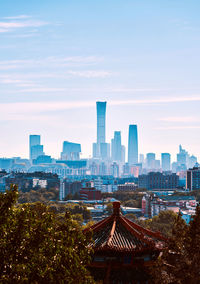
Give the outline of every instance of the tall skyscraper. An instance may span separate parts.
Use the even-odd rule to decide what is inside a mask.
[[[93,153],[96,154],[92,156],[94,157],[106,159],[110,156],[109,149],[109,145],[105,145],[106,143],[106,106],[107,102],[96,102],[97,118],[97,140],[96,144],[97,145],[93,144]],[[106,153],[107,150],[107,155]]]
[[[163,171],[169,171],[171,168],[171,155],[168,153],[162,153],[161,156],[161,166]]]
[[[138,140],[137,125],[129,125],[129,130],[128,147],[128,161],[129,165],[137,164],[138,162]]]
[[[43,155],[44,155],[43,151],[43,147],[40,143],[40,135],[29,135],[29,158],[32,160],[37,158],[38,156]]]
[[[97,144],[104,143],[106,142],[106,132],[105,134],[106,128],[106,102],[96,102],[97,114]]]
[[[122,152],[121,137],[121,132],[119,131],[115,131],[114,134],[114,138],[112,142],[113,142],[112,145],[112,159],[115,161],[121,162],[122,158]]]

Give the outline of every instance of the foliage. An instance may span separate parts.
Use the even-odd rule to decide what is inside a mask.
[[[151,219],[150,219],[143,221],[138,222],[143,226],[153,231],[157,231],[161,232],[164,236],[169,237],[172,235],[172,231],[175,220],[176,222],[177,214],[172,211],[168,210],[164,211],[161,211],[158,216],[155,216]]]
[[[195,284],[200,283],[200,265],[199,267],[200,259],[200,209],[199,204],[196,209],[196,213],[188,226],[182,222],[182,219],[180,213],[177,217],[173,227],[172,236],[169,241],[168,248],[158,260],[152,272],[153,283],[174,283],[181,284],[190,283]]]
[[[90,250],[87,246],[91,239],[90,232],[84,235],[80,229],[72,219],[69,213],[65,213],[65,222],[60,222],[55,214],[45,205],[40,203],[25,204],[15,207],[18,195],[17,186],[12,186],[11,190],[7,191],[6,194],[0,194],[0,254],[1,258],[0,265],[0,283],[67,283],[71,284],[82,283],[93,283],[93,282],[86,268],[90,260]]]
[[[135,222],[137,219],[136,215],[132,213],[129,213],[124,216],[133,222]]]
[[[141,207],[141,200],[139,197],[137,200],[133,200],[133,199],[125,201],[122,203],[123,206],[128,207],[138,208]]]
[[[32,190],[28,192],[24,192],[20,191],[19,194],[18,202],[21,203],[25,203],[36,202],[38,201],[43,203],[47,203],[52,200],[58,200],[58,190],[55,188],[48,189],[42,188],[43,189]]]

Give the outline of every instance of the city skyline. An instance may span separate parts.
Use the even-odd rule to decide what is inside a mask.
[[[128,124],[137,124],[139,129],[139,153],[155,152],[159,155],[166,152],[171,153],[174,161],[179,143],[194,156],[200,157],[199,147],[200,133],[200,116],[199,111],[200,97],[199,72],[200,60],[198,55],[200,44],[199,32],[200,26],[199,12],[200,4],[198,0],[191,3],[185,0],[165,1],[126,1],[94,1],[90,0],[82,1],[46,0],[42,1],[36,0],[28,3],[24,0],[14,2],[10,0],[2,0],[0,14],[0,107],[1,137],[0,141],[1,157],[23,156],[28,158],[29,152],[27,137],[33,133],[41,135],[45,153],[59,158],[63,141],[73,141],[82,145],[82,157],[92,156],[92,144],[96,139],[96,122],[95,105],[96,101],[107,101],[106,141],[111,141],[114,131],[121,131],[122,145],[128,146]]]

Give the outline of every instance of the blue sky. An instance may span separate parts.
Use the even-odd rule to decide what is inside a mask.
[[[139,153],[156,152],[158,159],[161,152],[170,152],[175,156],[180,143],[191,153],[200,157],[199,143],[200,139],[200,82],[199,77],[200,55],[200,20],[199,15],[200,1],[172,0],[159,1],[153,0],[60,0],[26,1],[1,0],[0,7],[0,121],[1,125],[0,156],[28,156],[28,134],[41,134],[45,152],[55,157],[59,157],[64,139],[82,144],[83,157],[91,155],[92,149],[91,145],[96,139],[96,116],[95,101],[100,100],[107,100],[107,143],[112,138],[114,130],[121,130],[123,144],[127,145],[128,137],[128,124],[138,123]]]

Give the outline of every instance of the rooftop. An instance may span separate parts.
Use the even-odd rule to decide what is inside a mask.
[[[109,217],[108,217],[83,231],[93,230],[93,242],[90,246],[94,246],[95,251],[111,251],[126,252],[128,251],[133,252],[137,252],[153,250],[162,250],[165,246],[167,239],[160,234],[160,232],[154,232],[144,228],[141,226],[131,221],[122,215],[120,211],[120,202],[113,202],[113,214]]]

